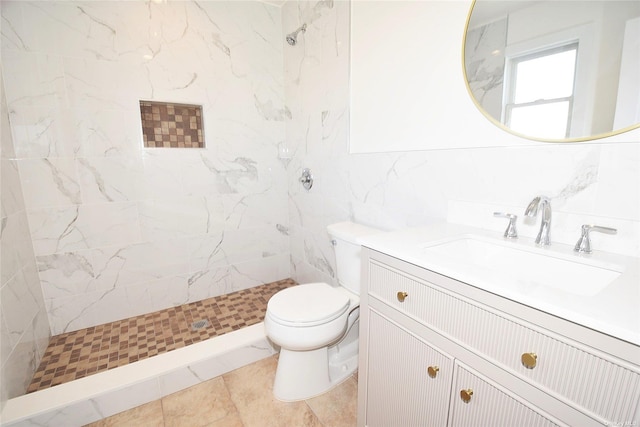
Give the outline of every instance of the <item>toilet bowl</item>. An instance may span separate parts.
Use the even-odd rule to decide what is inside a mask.
[[[279,291],[269,300],[264,322],[267,337],[281,348],[273,388],[274,395],[278,400],[289,401],[303,400],[324,393],[347,378],[357,369],[358,351],[358,333],[360,274],[360,238],[381,231],[350,222],[329,225],[327,229],[332,239],[335,251],[338,287],[321,282],[302,284]]]

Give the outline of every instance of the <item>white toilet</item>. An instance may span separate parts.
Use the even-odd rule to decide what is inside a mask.
[[[360,237],[381,231],[350,222],[343,222],[327,226],[335,248],[336,270],[339,286],[334,287],[326,283],[315,283],[303,284],[285,289],[277,293],[269,300],[264,322],[267,337],[281,348],[273,389],[274,396],[279,400],[288,401],[303,400],[324,393],[347,378],[357,369],[358,357],[358,332],[360,276]]]

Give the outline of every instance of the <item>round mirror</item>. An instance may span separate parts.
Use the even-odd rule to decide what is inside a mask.
[[[464,46],[464,71],[470,93],[481,112],[497,125],[519,136],[542,141],[579,141],[601,138],[640,127],[640,0],[605,0],[601,1],[559,0],[544,1],[534,0],[475,0],[468,17]]]

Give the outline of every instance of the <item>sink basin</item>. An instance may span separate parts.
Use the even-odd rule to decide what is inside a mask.
[[[594,261],[572,253],[555,252],[549,248],[530,247],[516,241],[506,241],[494,240],[477,236],[462,236],[424,247],[422,255],[431,262],[453,267],[458,273],[452,277],[464,281],[480,283],[490,283],[491,287],[512,288],[517,286],[532,289],[539,289],[540,286],[575,295],[590,296],[596,295],[621,275],[623,267]],[[454,277],[461,274],[464,278]]]

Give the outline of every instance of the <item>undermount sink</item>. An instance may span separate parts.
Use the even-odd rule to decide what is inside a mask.
[[[572,253],[555,252],[549,248],[530,247],[516,241],[500,241],[472,235],[466,235],[432,244],[423,248],[423,255],[433,262],[455,267],[469,284],[475,280],[479,283],[490,283],[492,287],[507,288],[517,286],[527,286],[534,290],[541,286],[576,295],[589,296],[596,295],[621,275],[623,268],[619,266],[605,263],[599,263]]]

